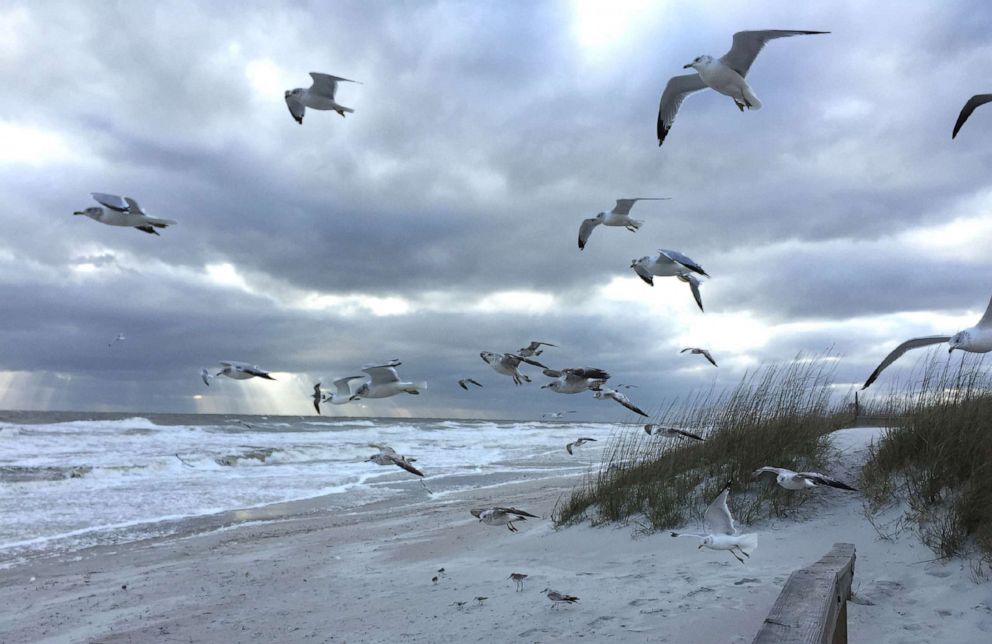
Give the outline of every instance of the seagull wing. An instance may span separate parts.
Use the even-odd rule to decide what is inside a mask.
[[[701,266],[689,257],[678,251],[663,249],[659,249],[659,253],[670,260],[679,264],[692,271],[708,277],[710,277]]]
[[[314,82],[308,91],[329,97],[333,99],[336,93],[337,85],[339,81],[359,83],[357,81],[324,73],[314,72],[309,73]]]
[[[584,220],[580,226],[578,237],[578,246],[580,250],[583,250],[593,230],[602,222],[597,218],[589,218]]]
[[[746,76],[752,63],[768,41],[773,39],[801,35],[827,34],[831,32],[797,30],[761,30],[757,31],[742,31],[734,34],[731,49],[719,60],[735,71],[742,77]]]
[[[479,387],[483,387],[483,385],[473,379],[469,378],[464,381],[475,385]]]
[[[640,278],[650,286],[653,286],[653,275],[640,263],[634,263],[631,267]]]
[[[992,101],[992,94],[982,94],[974,96],[968,100],[962,109],[955,124],[952,134],[952,139],[954,139],[965,122],[976,108],[984,104]]]
[[[305,113],[305,105],[293,95],[288,93],[285,97],[285,101],[293,119],[298,123],[302,124]]]
[[[389,455],[391,461],[396,465],[409,472],[418,476],[422,477],[425,475],[404,458],[393,455]]]
[[[560,378],[562,375],[562,371],[549,369],[550,368],[545,368],[542,373],[547,376],[553,378]]]
[[[985,328],[992,327],[992,300],[991,298],[989,304],[983,316],[979,321],[976,326],[987,327]]]
[[[661,96],[657,122],[657,137],[661,147],[674,122],[678,109],[686,97],[691,94],[702,90],[707,87],[698,74],[694,73],[685,75],[674,76],[668,82]]]
[[[634,204],[640,200],[667,200],[671,199],[667,197],[657,198],[650,198],[641,197],[637,198],[624,198],[616,200],[616,204],[612,212],[613,214],[628,215]]]
[[[675,428],[668,428],[667,431],[673,433],[689,438],[700,441],[704,441],[705,439],[699,435],[694,433],[679,429]]]
[[[883,359],[879,365],[868,378],[862,388],[862,390],[867,388],[877,379],[881,372],[909,350],[930,345],[950,341],[950,336],[929,336],[911,339],[906,341],[899,345]]]
[[[373,443],[369,443],[368,446],[378,449],[382,454],[389,455],[398,456],[396,451],[388,445]]]
[[[390,364],[377,366],[367,366],[361,370],[371,376],[371,384],[375,385],[396,382],[400,381],[398,375],[395,369],[395,365],[391,363]]]
[[[91,195],[96,201],[113,210],[121,212],[127,212],[129,208],[128,202],[123,198],[119,196],[103,193],[91,193]]]
[[[128,204],[128,210],[130,214],[142,215],[147,216],[147,214],[135,200],[129,197],[124,197],[125,202]]]
[[[206,370],[205,368],[201,370],[201,377],[203,381],[206,386],[209,386],[209,378],[211,377],[207,369]]]
[[[708,507],[704,514],[704,525],[707,531],[713,534],[719,534],[734,535],[736,532],[734,525],[734,521],[728,506],[729,488],[729,483]]]
[[[576,442],[571,442],[573,443],[568,443],[566,446],[566,450],[571,456],[573,453],[572,449],[576,444]]]
[[[699,352],[714,366],[718,366],[708,350],[703,349]]]
[[[620,393],[614,391],[610,398],[611,398],[626,408],[644,417],[648,417],[648,415],[631,402],[627,397]]]
[[[365,376],[349,376],[331,381],[336,390],[336,395],[346,397],[353,395],[349,384],[352,380],[363,379]]]
[[[546,368],[546,366],[539,362],[530,358],[526,358],[521,356],[516,356],[511,354],[507,354],[516,359],[520,362],[523,362],[530,365],[539,367]]]
[[[768,466],[764,466],[754,471],[751,478],[757,478],[762,474],[769,473],[774,474],[776,477],[781,474],[794,474],[791,470],[776,467]]]
[[[691,291],[694,298],[701,311],[705,311],[701,300],[700,285],[700,280],[691,273],[687,272],[679,274],[677,277],[682,281],[687,282],[690,286]]]
[[[513,514],[515,515],[533,518],[540,518],[537,516],[525,511],[522,511],[512,507],[508,508],[500,507],[494,508],[499,512],[506,514]]]
[[[810,472],[802,472],[797,475],[811,481],[818,485],[828,486],[833,488],[851,491],[858,491],[857,489],[845,483],[818,473]]]
[[[255,366],[243,366],[238,369],[244,372],[252,375],[258,377],[271,380],[276,380],[270,376],[269,373]]]

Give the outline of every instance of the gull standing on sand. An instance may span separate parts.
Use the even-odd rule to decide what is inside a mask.
[[[520,357],[531,357],[543,354],[543,351],[539,348],[542,346],[557,347],[557,345],[545,342],[537,341],[531,341],[528,346],[521,349],[515,354]]]
[[[531,382],[531,378],[520,372],[518,368],[521,362],[540,367],[545,368],[545,365],[529,358],[507,353],[495,353],[487,351],[480,352],[480,357],[498,373],[509,376],[513,379],[515,385],[519,385],[523,382]]]
[[[982,94],[971,97],[965,104],[961,111],[953,129],[952,135],[952,139],[954,139],[963,125],[968,119],[973,111],[978,107],[984,104],[992,101],[992,94]]]
[[[573,604],[579,600],[578,597],[560,593],[561,592],[547,588],[541,592],[545,593],[552,602],[552,608],[557,608],[560,603],[564,603]]]
[[[133,198],[101,193],[91,193],[92,197],[108,209],[108,211],[101,207],[90,207],[80,211],[74,211],[74,215],[86,216],[94,220],[107,225],[125,227],[131,227],[146,233],[159,235],[155,228],[165,228],[178,222],[171,220],[150,217]]]
[[[363,367],[362,371],[368,374],[370,379],[364,383],[356,390],[355,395],[364,398],[384,398],[403,393],[418,395],[427,388],[427,384],[423,382],[415,383],[400,380],[395,368],[403,363],[395,359],[383,365],[367,365]]]
[[[597,440],[593,438],[587,438],[583,437],[578,439],[575,441],[567,444],[565,448],[569,455],[573,455],[573,447],[577,447],[581,446],[587,442],[597,442]]]
[[[757,535],[753,533],[745,534],[738,534],[727,503],[731,484],[729,481],[718,496],[707,508],[704,514],[704,528],[707,534],[696,534],[672,532],[671,537],[693,537],[701,539],[699,549],[704,547],[716,550],[727,550],[743,564],[744,560],[738,553],[747,557],[757,548]]]
[[[866,389],[877,379],[881,372],[909,350],[925,346],[946,342],[950,343],[949,353],[956,349],[974,353],[986,353],[992,350],[992,298],[984,314],[975,326],[962,330],[951,336],[928,336],[910,339],[899,345],[889,353],[867,379],[862,389]]]
[[[357,380],[362,380],[365,376],[349,376],[342,378],[336,379],[331,383],[335,387],[335,391],[323,394],[322,402],[329,402],[334,405],[342,405],[359,399],[359,396],[352,390],[351,383]]]
[[[533,514],[513,508],[499,507],[490,507],[492,508],[473,509],[469,512],[481,522],[487,525],[494,526],[506,525],[511,532],[516,532],[519,530],[512,524],[517,521],[525,521],[527,517],[534,518],[540,518]]]
[[[702,312],[703,307],[699,290],[700,281],[693,273],[708,277],[710,277],[700,265],[686,255],[674,250],[659,249],[658,254],[654,256],[646,256],[632,260],[630,266],[641,279],[650,286],[654,286],[654,277],[676,277],[681,281],[689,283],[694,298]]]
[[[650,423],[643,426],[644,430],[649,436],[653,435],[657,436],[662,434],[671,437],[684,437],[699,441],[704,441],[704,438],[697,434],[673,427],[663,426],[659,424]]]
[[[716,367],[718,366],[708,350],[701,348],[693,347],[681,349],[680,353],[692,352],[691,354],[699,355],[703,355],[712,365]]]
[[[458,384],[462,389],[467,390],[469,389],[467,385],[470,384],[476,385],[478,387],[483,387],[483,385],[475,380],[470,378],[466,378],[458,380]]]
[[[608,387],[600,386],[593,389],[595,398],[602,400],[613,400],[626,408],[644,417],[649,417],[647,414],[631,402],[627,396],[620,392]]]
[[[640,200],[666,200],[671,198],[666,197],[654,198],[638,197],[640,198],[622,198],[616,200],[616,205],[610,213],[600,212],[594,217],[585,219],[580,226],[578,238],[578,246],[580,250],[584,249],[589,237],[595,228],[600,225],[615,227],[624,227],[631,232],[635,232],[643,225],[643,221],[630,218],[629,213],[634,204]]]
[[[523,582],[528,576],[527,574],[519,573],[510,573],[512,574],[508,577],[515,582],[516,586],[516,591],[519,592],[523,590]]]
[[[206,369],[201,370],[201,376],[206,384],[209,386],[209,379],[223,375],[231,379],[242,380],[257,377],[272,380],[276,380],[266,371],[261,369],[257,366],[248,363],[232,361],[221,361],[222,369],[212,377]]]
[[[379,449],[379,453],[368,458],[365,462],[372,462],[378,465],[395,465],[407,471],[420,477],[424,477],[423,473],[411,464],[412,459],[406,457],[398,454],[395,450],[387,445],[371,444],[369,446]]]
[[[837,480],[815,472],[796,472],[788,469],[769,466],[764,466],[754,472],[753,478],[757,479],[764,473],[776,474],[776,483],[786,490],[799,490],[825,486],[851,491],[858,491],[856,488]]]
[[[343,117],[348,113],[354,113],[353,109],[338,104],[335,99],[338,83],[339,81],[359,83],[357,81],[318,72],[309,72],[313,81],[311,86],[307,89],[299,88],[285,91],[284,98],[291,115],[302,126],[306,106],[318,110],[333,110]]]
[[[657,135],[660,147],[664,141],[673,124],[680,105],[687,96],[708,87],[731,98],[742,113],[745,107],[756,110],[763,106],[745,79],[756,57],[769,40],[790,36],[825,34],[830,32],[798,30],[762,30],[757,31],[742,31],[734,34],[732,48],[719,60],[707,55],[699,56],[682,68],[693,68],[697,73],[675,76],[669,80],[661,97],[657,122]]]
[[[543,374],[556,380],[542,386],[558,393],[567,394],[574,394],[600,387],[611,377],[606,371],[596,368],[568,368],[561,370],[544,369]]]

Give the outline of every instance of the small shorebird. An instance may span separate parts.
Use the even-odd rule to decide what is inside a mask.
[[[369,457],[366,461],[375,463],[379,465],[396,465],[409,472],[418,476],[423,477],[423,473],[410,463],[414,460],[398,454],[393,448],[386,445],[370,444],[369,446],[374,447],[380,450],[378,454]]]
[[[529,358],[507,353],[495,353],[487,351],[480,352],[480,357],[498,373],[504,375],[510,376],[513,380],[515,385],[519,385],[523,382],[531,382],[531,379],[526,375],[521,373],[518,368],[521,362],[540,367],[545,368],[545,365]]]
[[[539,347],[544,346],[555,347],[559,346],[550,343],[538,341],[531,341],[528,346],[520,349],[516,354],[521,357],[531,357],[543,354],[543,351]]]
[[[516,591],[518,592],[523,590],[523,582],[528,576],[527,574],[519,573],[510,573],[512,574],[508,577],[515,582],[516,587]]]
[[[663,426],[659,424],[649,423],[644,426],[644,431],[649,435],[656,435],[663,434],[670,437],[684,437],[704,442],[704,438],[694,433],[672,427]]]
[[[467,390],[469,389],[468,384],[472,384],[478,387],[483,387],[483,385],[475,380],[470,378],[466,378],[458,380],[458,384],[462,389]]]
[[[595,398],[603,400],[613,400],[628,409],[644,417],[648,417],[648,414],[643,411],[631,402],[625,394],[608,387],[603,386],[599,386],[593,388]]]
[[[578,247],[582,251],[587,243],[589,237],[595,228],[600,225],[615,227],[624,227],[631,232],[635,232],[643,225],[643,221],[630,218],[629,213],[636,202],[640,200],[667,200],[669,197],[653,198],[638,197],[640,198],[622,198],[616,200],[616,205],[610,213],[600,212],[595,217],[584,219],[580,226],[578,237]]]
[[[482,603],[488,599],[488,597],[486,596],[477,596],[473,599],[481,605]]]
[[[825,486],[851,491],[858,491],[857,489],[847,484],[815,472],[796,472],[788,469],[768,466],[764,466],[753,473],[753,479],[759,478],[762,474],[769,473],[776,475],[776,483],[784,489],[793,490],[799,490]]]
[[[573,394],[601,387],[610,377],[609,373],[601,369],[595,368],[568,368],[560,370],[546,369],[542,372],[547,376],[556,380],[542,386],[558,393],[567,394]]]
[[[717,367],[717,364],[708,350],[706,349],[695,347],[689,347],[681,350],[680,353],[690,352],[691,354],[700,355],[704,356],[713,366]]]
[[[513,508],[497,507],[473,509],[469,512],[481,522],[491,526],[506,525],[511,532],[516,532],[519,530],[512,524],[516,521],[525,521],[527,517],[534,518],[540,518],[533,514]]]
[[[432,582],[435,586],[438,582],[439,578],[438,576],[434,576],[433,578],[432,576]]]
[[[571,456],[573,453],[573,447],[578,447],[582,445],[587,442],[597,442],[597,440],[592,438],[580,438],[575,441],[567,444],[565,449]]]
[[[561,592],[547,588],[541,592],[546,593],[549,600],[552,601],[552,608],[557,608],[559,604],[564,603],[573,604],[579,600],[578,597],[560,593]]]
[[[335,99],[338,82],[358,82],[352,80],[327,74],[315,72],[310,72],[313,84],[308,88],[297,88],[285,91],[284,98],[293,119],[302,125],[306,107],[318,110],[333,110],[343,117],[348,113],[354,113],[353,109],[338,104]]]
[[[720,493],[707,508],[704,514],[704,522],[705,534],[696,534],[671,532],[671,537],[692,537],[702,539],[698,549],[705,548],[717,550],[727,550],[744,565],[745,561],[739,554],[750,558],[750,553],[757,548],[757,535],[753,533],[745,534],[738,534],[735,524],[727,503],[731,484],[729,481]]]

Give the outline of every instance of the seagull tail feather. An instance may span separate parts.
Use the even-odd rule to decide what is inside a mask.
[[[745,98],[747,102],[747,107],[752,110],[758,110],[762,108],[762,102],[758,98],[753,92],[749,86],[745,85],[743,92]]]
[[[758,543],[758,535],[755,533],[749,533],[738,536],[738,545],[743,552],[750,554],[757,549]]]

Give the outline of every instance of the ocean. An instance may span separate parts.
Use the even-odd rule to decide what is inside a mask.
[[[617,425],[600,423],[466,420],[144,414],[140,415],[49,412],[0,412],[0,567],[46,552],[68,552],[95,545],[109,545],[191,531],[191,526],[215,528],[245,521],[275,520],[302,510],[292,502],[314,499],[321,509],[346,512],[377,501],[391,500],[401,505],[442,498],[456,490],[586,472],[598,465],[600,453]],[[369,443],[382,443],[415,460],[426,476],[423,480],[394,466],[379,466],[364,460],[377,452]],[[580,436],[597,438],[568,455],[563,447]],[[217,518],[197,523],[194,518]]]

